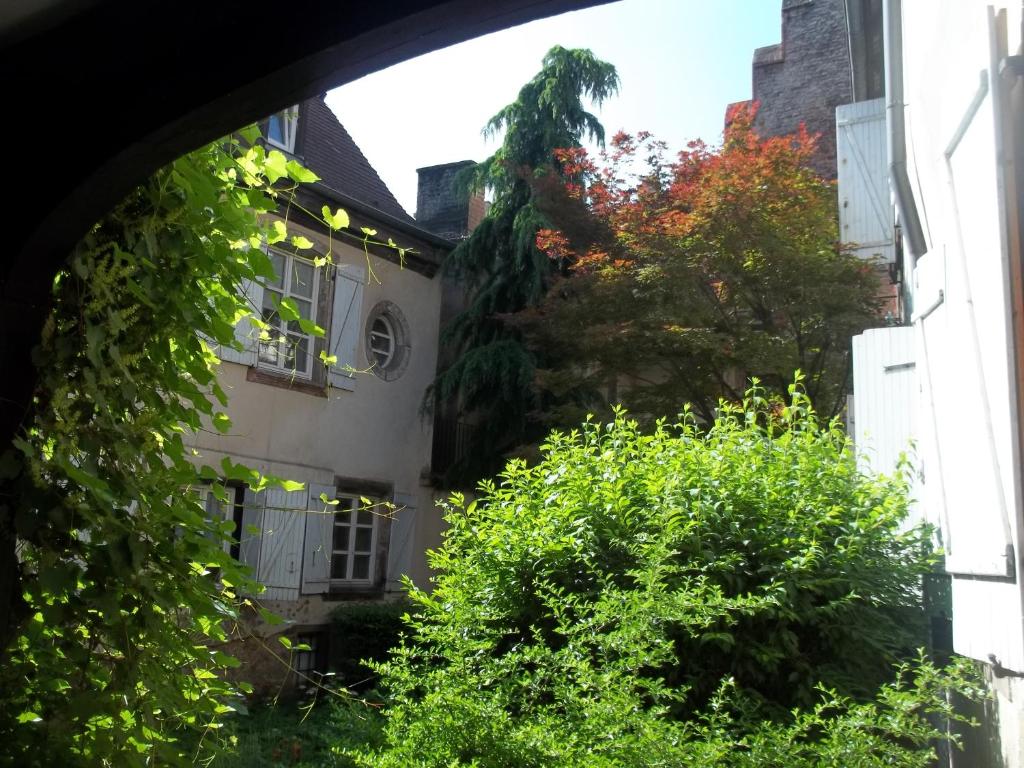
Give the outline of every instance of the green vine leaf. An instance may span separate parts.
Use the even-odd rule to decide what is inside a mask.
[[[216,413],[213,417],[213,424],[217,431],[225,434],[231,430],[232,423],[229,417],[223,413]]]
[[[285,224],[279,220],[274,220],[271,224],[267,240],[268,244],[274,244],[285,240],[287,236],[287,229]]]
[[[287,162],[285,156],[277,150],[273,150],[267,154],[264,170],[268,180],[272,184],[282,177],[288,175]]]
[[[350,220],[346,210],[338,208],[336,212],[332,214],[329,207],[324,205],[321,211],[325,222],[334,230],[344,229],[350,226]]]
[[[293,160],[289,160],[286,164],[287,172],[290,178],[294,181],[300,183],[314,183],[320,180],[319,176],[311,170],[303,166],[299,163]]]

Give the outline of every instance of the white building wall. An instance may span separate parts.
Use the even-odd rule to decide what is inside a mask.
[[[943,528],[949,570],[953,573],[954,641],[957,651],[981,660],[993,655],[1011,669],[1024,670],[1024,638],[1019,579],[1006,576],[1018,573],[1020,494],[1016,402],[1010,322],[1007,255],[997,160],[994,110],[1001,86],[991,57],[992,13],[981,0],[937,4],[926,0],[908,0],[904,5],[904,78],[908,123],[907,143],[911,178],[929,249],[917,262],[914,297],[923,398],[922,429],[926,506]],[[1020,6],[1007,3],[1011,51],[1020,46]],[[1017,544],[1008,562],[1006,546]]]
[[[1021,53],[1021,3],[1004,0],[991,7],[983,0],[903,0],[903,47],[909,176],[929,250],[917,261],[912,278],[919,383],[919,439],[923,461],[925,510],[941,528],[952,580],[953,638],[955,651],[981,661],[993,698],[978,714],[983,726],[967,736],[967,751],[953,755],[950,765],[1024,767],[1024,699],[1018,675],[1024,671],[1024,613],[1022,609],[1020,425],[1012,330],[1004,176],[1006,156],[1000,150],[1001,102],[1016,80],[998,75],[998,58]]]

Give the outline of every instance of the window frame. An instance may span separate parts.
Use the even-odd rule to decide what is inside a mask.
[[[363,337],[365,357],[370,367],[370,371],[378,378],[388,382],[396,380],[402,376],[408,367],[411,355],[411,333],[409,323],[400,307],[390,300],[381,300],[368,313],[364,322]],[[376,357],[377,352],[374,348],[375,326],[378,320],[382,320],[391,332],[391,354],[383,364]]]
[[[313,380],[316,369],[317,345],[320,337],[310,333],[292,331],[287,328],[292,321],[280,321],[284,326],[283,330],[279,327],[271,331],[271,341],[258,340],[255,368],[307,381]],[[316,324],[321,302],[321,281],[320,270],[313,261],[297,254],[271,247],[268,254],[272,259],[275,255],[284,258],[280,287],[263,282],[263,295],[260,310],[261,319],[269,325],[269,321],[263,317],[264,309],[273,309],[267,305],[268,294],[279,295],[282,300],[288,298],[310,304],[310,314],[309,321]],[[287,358],[289,339],[294,336],[304,337],[307,341],[305,370],[264,359],[264,350],[276,346],[278,359]],[[296,260],[308,265],[312,272],[312,287],[309,297],[291,292],[292,279],[294,271],[293,265]]]
[[[220,520],[233,522],[234,529],[228,539],[222,542],[222,550],[236,561],[240,561],[240,539],[244,498],[244,486],[233,482],[217,482],[215,483],[202,483],[189,486],[187,491],[196,495],[197,500],[207,514],[211,512],[209,505],[211,497],[216,502]],[[228,496],[226,503],[215,498],[214,485],[220,485]]]
[[[382,503],[378,500],[370,499],[371,505],[364,504],[360,496],[352,493],[338,492],[335,497],[338,502],[332,521],[330,540],[331,546],[329,572],[329,584],[334,585],[373,587],[377,584],[378,552],[382,530],[380,516],[377,507]],[[371,536],[368,550],[356,550],[356,531],[370,527]],[[353,578],[355,560],[356,556],[368,556],[367,578]],[[348,529],[346,548],[338,549],[335,545],[335,533],[338,528]],[[335,577],[335,558],[340,555],[344,555],[346,559],[345,576]],[[359,512],[367,512],[372,516],[370,525],[358,522]],[[350,517],[347,524],[338,524],[339,517],[346,514]],[[347,502],[347,508],[344,512],[340,509],[341,505]]]
[[[295,153],[296,142],[299,113],[299,105],[295,104],[268,117],[264,138],[267,144],[291,154]],[[274,120],[280,120],[282,141],[271,136],[271,125]]]
[[[394,325],[387,313],[381,313],[373,319],[368,335],[370,340],[370,352],[376,360],[376,364],[386,370],[394,359],[397,345],[397,340]],[[387,350],[381,350],[374,346],[374,337],[384,337],[387,342]],[[386,328],[383,333],[375,329],[379,322]],[[377,356],[384,353],[384,361]]]

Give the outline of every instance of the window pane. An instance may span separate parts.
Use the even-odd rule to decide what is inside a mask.
[[[371,510],[360,510],[357,514],[357,522],[361,525],[372,525],[374,520],[373,513]]]
[[[280,144],[284,144],[284,126],[281,112],[271,116],[268,121],[267,138]]]
[[[357,528],[356,531],[354,551],[358,552],[370,552],[372,537],[372,528]]]
[[[279,288],[283,287],[283,278],[285,274],[285,256],[279,253],[270,251],[269,256],[273,266],[276,277],[274,280],[268,280],[267,286],[275,286]]]
[[[335,520],[336,524],[351,525],[351,515],[352,499],[344,498],[340,498],[337,506],[335,509]]]
[[[290,334],[288,335],[289,355],[289,365],[299,372],[307,372],[308,368],[309,337]]]
[[[293,295],[311,298],[313,294],[314,270],[312,265],[297,259],[292,259],[292,269],[291,282],[289,290]]]
[[[293,298],[297,308],[300,317],[307,320],[312,318],[312,303],[298,298]]]
[[[268,323],[275,327],[281,326],[281,322],[278,318],[278,306],[281,302],[281,296],[278,292],[268,289],[263,292],[263,307],[261,313],[264,323]]]
[[[333,534],[333,549],[336,550],[347,551],[349,538],[349,526],[335,526]]]
[[[353,557],[353,571],[352,578],[354,579],[365,580],[369,578],[370,555],[358,555]]]
[[[347,571],[347,555],[343,554],[337,554],[332,557],[331,566],[331,579],[344,579],[348,578]]]
[[[371,327],[369,338],[370,350],[378,366],[384,368],[390,363],[394,350],[394,334],[392,326],[385,316],[380,316],[375,319]]]
[[[259,346],[259,361],[269,363],[275,365],[279,364],[280,357],[279,352],[279,345],[276,340],[268,342],[261,342]],[[276,334],[272,328],[270,332],[273,339],[276,337]]]

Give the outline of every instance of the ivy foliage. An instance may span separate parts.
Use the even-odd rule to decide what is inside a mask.
[[[522,342],[518,332],[505,326],[500,316],[535,305],[542,297],[557,266],[535,245],[537,231],[550,225],[535,204],[529,178],[536,173],[562,174],[554,152],[557,148],[578,147],[584,135],[603,145],[604,131],[596,116],[585,109],[584,98],[598,105],[617,91],[619,81],[614,67],[594,56],[589,50],[554,47],[544,57],[542,69],[521,89],[516,100],[494,115],[484,128],[485,136],[504,134],[502,146],[490,157],[467,170],[461,181],[474,190],[491,189],[494,201],[482,222],[449,256],[443,268],[470,288],[469,304],[446,328],[441,339],[452,360],[439,375],[432,388],[433,396],[456,401],[460,410],[482,426],[464,464],[453,468],[452,481],[463,482],[500,469],[502,452],[521,442],[533,402],[532,383],[534,360]]]
[[[272,484],[294,491],[300,484],[259,474],[227,459],[217,467],[201,466],[189,445],[189,435],[202,430],[230,431],[226,394],[216,380],[216,345],[237,345],[234,326],[244,318],[265,331],[258,308],[248,306],[238,290],[244,282],[275,276],[264,246],[305,248],[306,239],[289,235],[286,223],[266,215],[293,201],[295,187],[318,177],[277,151],[265,152],[252,128],[179,158],[136,189],[82,239],[53,283],[53,307],[36,354],[39,377],[34,413],[15,450],[3,455],[4,479],[18,491],[3,509],[17,536],[23,617],[0,670],[0,750],[18,765],[142,765],[190,763],[212,749],[221,717],[241,706],[241,692],[225,681],[224,671],[238,662],[217,647],[233,636],[239,611],[260,588],[226,551],[234,524],[207,512],[194,489],[205,487],[222,501],[227,500],[220,480],[241,481],[257,491]]]
[[[941,736],[927,718],[930,713],[950,714],[944,694],[949,686],[972,690],[962,667],[939,671],[912,649],[923,642],[920,582],[933,563],[925,527],[905,527],[907,497],[904,477],[866,477],[858,469],[846,437],[835,423],[820,424],[802,391],[794,386],[789,406],[767,400],[754,388],[740,405],[725,405],[705,431],[687,411],[680,422],[645,434],[621,412],[607,425],[590,420],[577,432],[551,435],[536,466],[513,460],[495,484],[484,483],[478,501],[451,500],[445,544],[430,560],[439,573],[433,593],[412,590],[420,613],[410,621],[411,636],[380,672],[392,698],[387,714],[386,747],[360,757],[365,766],[723,766],[924,766],[930,764],[933,740]]]

